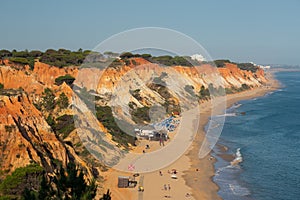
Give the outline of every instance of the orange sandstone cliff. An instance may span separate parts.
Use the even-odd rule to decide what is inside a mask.
[[[202,85],[206,87],[212,83],[216,87],[221,86],[227,88],[235,87],[240,88],[244,83],[250,87],[259,87],[267,83],[263,70],[259,69],[255,72],[247,71],[239,69],[236,64],[228,63],[222,68],[215,68],[207,64],[194,67],[175,66],[171,67],[161,67],[160,65],[148,62],[142,58],[131,58],[128,65],[124,64],[118,67],[105,69],[70,67],[60,68],[52,66],[36,61],[32,71],[28,66],[23,66],[8,62],[7,60],[1,60],[0,65],[0,83],[4,85],[4,90],[0,92],[0,161],[1,169],[10,172],[14,171],[16,168],[25,166],[32,162],[40,163],[48,172],[52,172],[55,168],[57,163],[54,161],[60,161],[64,166],[72,159],[86,169],[91,177],[92,165],[78,153],[78,149],[73,146],[80,144],[80,140],[77,135],[76,129],[65,139],[60,138],[51,128],[46,121],[47,112],[42,112],[33,105],[39,101],[43,92],[46,88],[50,88],[54,93],[57,99],[61,93],[65,93],[72,105],[71,99],[74,94],[77,97],[70,86],[65,83],[59,85],[55,85],[55,79],[59,77],[68,74],[76,78],[74,85],[92,90],[101,99],[99,104],[113,106],[118,105],[118,112],[123,113],[127,113],[125,120],[133,123],[130,117],[127,109],[129,102],[134,102],[138,107],[154,105],[158,103],[162,105],[166,100],[176,102],[179,98],[184,102],[190,102],[190,98],[185,90],[185,86],[193,86],[195,93],[199,91]],[[150,83],[156,77],[160,77],[164,72],[168,75],[163,79],[168,87],[169,100]],[[54,110],[53,114],[57,117],[67,114],[74,114],[72,109],[67,108],[62,110]],[[139,99],[130,92],[140,88]],[[104,126],[99,121],[99,128],[107,132]]]

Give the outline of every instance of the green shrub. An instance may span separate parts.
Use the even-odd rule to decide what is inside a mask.
[[[46,118],[46,121],[50,127],[51,127],[54,132],[55,130],[56,123],[54,118],[51,114],[47,116],[49,117]]]
[[[41,178],[39,185],[39,189],[32,189],[32,187],[27,188],[23,191],[21,199],[27,200],[56,199],[71,199],[90,200],[94,199],[96,195],[97,187],[94,179],[89,184],[84,178],[84,174],[82,170],[72,162],[69,162],[66,168],[61,167],[55,171],[55,176],[48,180],[45,173]]]
[[[231,61],[229,60],[215,60],[214,63],[216,66],[216,67],[220,68],[225,67],[225,63],[231,63]]]
[[[50,65],[56,66],[61,68],[62,67],[73,65],[75,65],[77,66],[82,64],[85,58],[89,53],[91,51],[81,51],[83,50],[76,51],[72,51],[64,49],[55,50],[51,49],[47,49],[45,53],[44,52],[40,58],[40,61],[46,63]]]
[[[19,57],[13,57],[9,58],[9,61],[17,63],[27,65],[25,64],[29,64],[29,60],[27,58]]]
[[[186,92],[188,92],[191,96],[195,96],[194,87],[195,86],[190,85],[186,85],[184,88]]]
[[[230,88],[225,88],[225,93],[227,94],[231,94],[235,93],[236,89],[237,88],[232,87]]]
[[[127,59],[124,59],[124,61],[127,66],[131,65],[131,60]]]
[[[55,83],[56,85],[60,85],[64,83],[62,82],[64,82],[69,85],[72,85],[75,80],[76,79],[72,76],[68,74],[67,74],[63,76],[61,76],[55,79]]]
[[[35,58],[37,58],[43,55],[43,52],[42,52],[38,50],[33,50],[29,52],[29,56]]]
[[[96,106],[96,116],[99,121],[103,124],[105,128],[107,128],[110,133],[113,137],[113,140],[125,146],[126,148],[128,145],[128,143],[131,143],[133,145],[135,145],[135,138],[132,136],[127,134],[119,128],[119,127],[114,118],[111,108],[108,106]]]
[[[199,93],[199,98],[202,100],[206,100],[210,98],[210,93],[208,88],[206,88],[202,85],[200,90]]]
[[[122,59],[127,59],[135,56],[131,53],[129,52],[125,52],[119,55],[121,56],[118,56]]]
[[[129,108],[132,109],[136,108],[137,105],[133,102],[132,101],[128,103]]]
[[[145,106],[146,107],[139,107],[135,109],[131,110],[131,112],[132,120],[136,123],[144,123],[144,121],[149,122],[150,122],[149,112],[150,108]]]
[[[25,58],[29,57],[29,53],[28,50],[23,50],[25,51],[12,51],[12,57],[20,57]]]
[[[0,90],[4,89],[4,84],[0,83]]]
[[[61,116],[56,119],[55,130],[64,138],[66,138],[75,128],[74,120],[73,115],[66,115],[66,114]]]
[[[246,90],[251,89],[249,88],[251,87],[246,84],[242,84],[241,88],[244,90]]]
[[[108,188],[107,193],[104,193],[102,197],[101,196],[100,200],[111,200],[111,193],[109,189]]]
[[[237,66],[239,68],[242,70],[252,71],[250,72],[255,73],[259,68],[260,67],[253,65],[255,64],[249,63],[238,63]]]
[[[58,105],[60,109],[65,109],[69,106],[69,102],[68,98],[63,91],[59,96],[59,97],[57,101],[57,105]]]
[[[118,59],[114,59],[109,65],[108,67],[111,68],[115,68],[115,69],[121,66],[122,66],[122,62]]]
[[[172,112],[174,112],[181,113],[181,109],[180,105],[175,104],[175,102],[171,100],[166,100],[164,104],[162,105],[165,107],[166,111],[168,114],[172,114]]]
[[[37,164],[31,164],[24,167],[18,168],[10,175],[9,175],[1,182],[0,187],[0,191],[4,194],[10,194],[14,191],[15,192],[19,192],[14,190],[20,187],[21,188],[24,190],[25,189],[24,184],[27,184],[27,178],[28,178],[30,174],[35,174],[38,176],[42,174],[43,172],[43,168]]]
[[[45,88],[43,93],[42,94],[42,100],[41,104],[43,107],[44,108],[48,111],[52,111],[55,107],[56,103],[55,105],[55,96],[53,92],[50,88]]]
[[[141,57],[147,60],[151,58],[153,56],[150,54],[142,54]]]
[[[129,91],[131,95],[135,98],[140,101],[141,99],[142,101],[142,97],[140,95],[140,89],[138,89],[134,90],[133,91],[131,90]]]
[[[16,199],[16,198],[10,195],[2,195],[4,196],[0,196],[0,200],[12,200]]]
[[[12,55],[12,53],[8,50],[3,49],[1,50],[0,51],[0,58],[2,59],[7,57],[11,57]]]
[[[226,95],[227,94],[231,94],[244,91],[250,89],[251,87],[246,84],[241,84],[243,85],[239,88],[233,86],[230,88],[225,88]]]

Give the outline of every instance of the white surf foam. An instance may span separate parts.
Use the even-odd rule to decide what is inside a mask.
[[[229,184],[229,187],[233,194],[237,196],[245,196],[250,195],[250,191],[246,188],[236,184]]]
[[[243,158],[241,152],[240,153],[240,148],[238,148],[236,152],[235,158],[232,162],[231,160],[231,166],[235,166],[242,162],[243,162]]]
[[[242,104],[234,104],[231,108],[235,109],[240,107]]]
[[[224,117],[233,116],[237,116],[237,114],[235,113],[225,113],[227,114],[217,115],[217,117],[221,117],[226,116]]]

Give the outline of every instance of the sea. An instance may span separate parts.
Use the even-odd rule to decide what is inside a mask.
[[[214,182],[220,187],[218,194],[225,200],[300,200],[300,72],[279,72],[275,74],[275,78],[281,82],[282,88],[268,93],[264,96],[252,99],[240,101],[226,111],[227,115],[222,133],[214,150],[213,156],[217,158],[215,165],[216,174],[213,178]],[[219,148],[220,145],[226,146],[229,150],[225,154],[230,154],[235,155],[237,165],[231,165],[229,160],[222,159],[220,155],[225,153]]]

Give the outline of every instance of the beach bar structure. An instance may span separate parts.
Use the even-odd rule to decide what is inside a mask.
[[[118,179],[118,188],[129,188],[127,187],[131,188],[135,187],[137,185],[137,181],[135,181],[135,177],[131,178],[133,177],[123,176],[119,176]]]
[[[118,179],[118,188],[127,188],[129,185],[129,177],[125,176],[119,176]]]
[[[149,130],[135,129],[135,131],[136,137],[140,138],[144,138],[150,140],[158,141],[161,137],[165,142],[168,138],[168,134],[167,131],[163,130]]]

